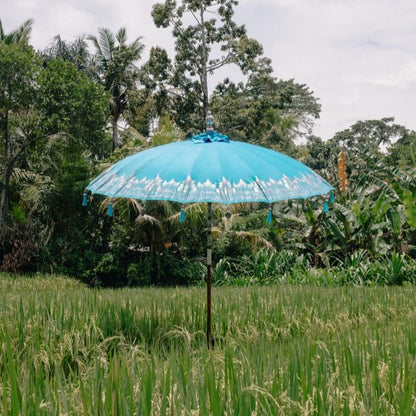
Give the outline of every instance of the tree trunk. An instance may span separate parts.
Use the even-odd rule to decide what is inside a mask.
[[[7,108],[5,114],[3,121],[3,129],[4,133],[3,140],[3,155],[4,159],[3,172],[0,185],[1,188],[0,193],[0,232],[7,225],[8,209],[8,191],[11,172],[10,164],[8,159],[9,159],[10,144],[8,119],[9,111]]]
[[[7,224],[7,218],[6,214],[7,210],[7,192],[6,190],[7,188],[3,177],[2,180],[1,186],[0,203],[0,230],[2,230]]]
[[[9,186],[11,174],[12,170],[9,163],[5,162],[4,171],[2,176],[0,185],[1,189],[0,194],[0,230],[7,226],[8,212],[8,200]]]
[[[114,152],[117,147],[118,147],[119,143],[118,131],[117,124],[117,120],[114,116],[111,118],[112,124],[112,151]]]
[[[201,37],[201,70],[200,77],[203,96],[203,116],[205,121],[208,111],[209,104],[208,93],[207,65],[208,58],[207,54],[206,37],[204,25],[204,9],[201,5],[200,13]]]

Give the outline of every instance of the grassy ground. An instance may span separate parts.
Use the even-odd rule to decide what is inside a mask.
[[[0,274],[0,415],[7,415],[258,415],[416,415],[416,287],[330,288],[281,286],[277,287],[217,288],[213,291],[213,330],[217,348],[208,352],[205,345],[205,293],[203,288],[98,290],[89,289],[72,280],[57,277],[15,278]]]

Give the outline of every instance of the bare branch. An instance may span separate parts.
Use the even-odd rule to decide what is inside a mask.
[[[221,61],[213,65],[207,67],[207,71],[211,72],[216,70],[229,63],[230,63],[230,59],[232,58],[232,53],[230,52],[227,56],[221,59]]]

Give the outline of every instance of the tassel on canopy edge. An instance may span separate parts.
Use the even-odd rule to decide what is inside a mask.
[[[185,221],[185,215],[184,206],[182,205],[179,218],[179,222],[182,223]]]
[[[109,217],[113,217],[113,200],[110,200],[108,207],[107,214]]]
[[[335,200],[335,196],[333,191],[332,190],[329,194],[329,197],[324,201],[323,212],[325,214],[329,212],[329,204],[333,204]]]
[[[266,220],[268,224],[271,224],[272,222],[272,206],[270,203],[267,216],[267,220]]]

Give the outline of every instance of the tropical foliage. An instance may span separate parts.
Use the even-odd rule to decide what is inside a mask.
[[[272,76],[273,68],[257,41],[248,38],[245,28],[233,21],[236,1],[200,2],[184,1],[155,4],[152,17],[158,26],[172,26],[177,49],[173,59],[159,47],[152,47],[148,61],[139,63],[143,45],[140,37],[128,44],[126,29],[114,33],[105,28],[98,29],[98,36],[80,37],[69,43],[57,35],[45,51],[35,52],[30,45],[31,19],[9,34],[5,34],[0,23],[0,268],[13,272],[55,271],[77,277],[92,285],[116,286],[196,284],[204,280],[206,209],[204,203],[185,206],[185,223],[179,223],[180,204],[166,202],[127,200],[114,200],[114,218],[106,216],[109,200],[97,196],[85,207],[81,207],[83,189],[93,177],[113,163],[134,152],[184,138],[200,127],[209,104],[220,130],[236,139],[254,142],[289,154],[309,165],[335,186],[336,191],[327,213],[323,199],[279,202],[273,205],[273,223],[266,225],[267,206],[260,204],[240,204],[233,206],[214,206],[214,276],[216,285],[320,282],[324,284],[400,284],[414,279],[416,248],[416,178],[415,132],[395,123],[393,118],[359,121],[327,141],[312,135],[314,120],[319,117],[320,103],[308,86],[292,80],[280,80]],[[210,71],[230,63],[238,64],[242,72],[242,81],[222,80],[210,94],[206,88]],[[196,15],[197,23],[188,26],[187,14]],[[220,19],[210,18],[213,7]]]

